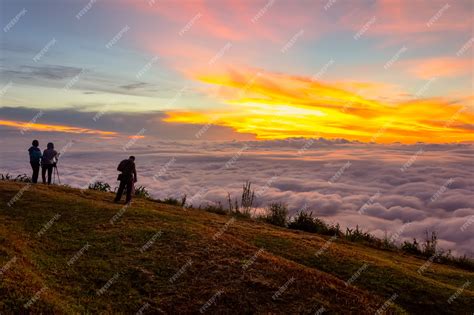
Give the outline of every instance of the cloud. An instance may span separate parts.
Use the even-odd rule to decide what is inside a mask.
[[[59,65],[48,65],[38,66],[22,65],[15,70],[9,69],[10,70],[2,69],[1,71],[3,75],[8,76],[17,77],[22,79],[29,80],[32,78],[36,79],[57,80],[62,80],[72,78],[82,72],[81,68]]]
[[[446,77],[468,76],[472,74],[474,69],[471,59],[450,57],[441,57],[437,58],[433,58],[414,60],[403,62],[401,63],[409,72],[422,79],[428,79]]]
[[[467,103],[458,103],[439,98],[414,99],[394,104],[387,103],[365,97],[358,93],[354,87],[374,84],[360,82],[359,84],[335,83],[331,84],[315,81],[308,77],[298,76],[241,67],[215,73],[198,73],[194,76],[203,83],[223,88],[216,98],[228,105],[220,109],[207,109],[192,111],[169,111],[165,121],[194,124],[205,124],[212,120],[215,124],[232,128],[239,132],[256,134],[258,139],[268,139],[294,137],[313,137],[317,135],[327,138],[343,137],[347,139],[369,142],[395,142],[413,143],[418,141],[435,142],[467,141],[474,140],[471,126],[474,121],[474,113]]]
[[[239,198],[243,182],[250,180],[257,194],[256,206],[263,208],[270,202],[282,202],[288,205],[292,215],[304,208],[329,222],[339,222],[343,228],[356,226],[381,236],[394,234],[405,224],[409,223],[399,241],[415,237],[422,240],[425,229],[438,232],[441,244],[457,253],[472,253],[474,240],[471,236],[473,226],[460,230],[474,213],[472,169],[473,144],[463,144],[427,145],[425,153],[403,173],[400,169],[418,149],[418,145],[383,145],[317,140],[301,154],[299,150],[307,144],[307,139],[299,139],[264,141],[165,141],[148,137],[137,140],[125,153],[121,149],[128,139],[119,137],[100,141],[78,135],[53,135],[37,134],[21,135],[17,133],[1,138],[3,150],[0,170],[15,173],[30,172],[25,151],[32,138],[39,138],[41,145],[52,140],[59,149],[72,139],[77,139],[61,160],[61,179],[66,183],[82,187],[100,171],[104,175],[100,178],[114,186],[116,177],[116,165],[119,160],[131,154],[137,157],[139,184],[146,186],[154,197],[163,198],[170,196],[180,198],[185,194],[195,205],[225,201],[228,193],[234,198]],[[438,193],[449,178],[454,178],[452,184]],[[331,185],[327,182],[339,172],[340,176]],[[340,171],[347,161],[352,162],[350,167]],[[239,151],[244,146],[249,148],[239,155]],[[231,160],[235,163],[229,168],[225,166]],[[437,198],[434,202],[432,197],[437,194]]]

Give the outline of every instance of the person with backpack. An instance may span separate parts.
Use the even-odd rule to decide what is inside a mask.
[[[54,144],[50,142],[50,143],[47,144],[47,149],[43,151],[42,159],[41,160],[42,174],[42,178],[43,184],[46,184],[46,171],[48,174],[48,185],[52,184],[51,183],[51,180],[53,169],[56,165],[57,159],[59,155],[54,149]]]
[[[37,183],[38,178],[39,174],[40,164],[42,156],[41,150],[38,148],[39,144],[38,140],[33,140],[32,142],[32,146],[28,149],[30,161],[30,164],[32,168],[33,173],[31,179],[32,183]]]
[[[134,185],[137,181],[137,176],[135,164],[135,156],[130,156],[129,158],[121,161],[117,168],[118,171],[122,173],[117,178],[120,182],[114,202],[119,203],[124,191],[126,188],[126,204],[131,203],[133,189]]]

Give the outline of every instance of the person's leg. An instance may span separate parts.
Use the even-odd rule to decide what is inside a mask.
[[[53,168],[53,165],[48,165],[48,185],[52,184],[51,183],[52,175]]]
[[[132,196],[133,184],[133,180],[131,180],[127,183],[126,198],[126,203],[127,203],[131,202]]]
[[[43,184],[46,184],[46,171],[47,167],[46,165],[42,165],[42,180]]]
[[[37,181],[39,173],[39,164],[35,163],[30,163],[33,171],[32,178],[32,183],[37,183]]]
[[[116,202],[120,201],[121,198],[124,190],[125,188],[126,182],[124,181],[120,181],[119,188],[118,188],[116,196],[114,201]]]

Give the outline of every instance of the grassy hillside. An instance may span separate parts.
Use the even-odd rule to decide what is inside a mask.
[[[163,313],[318,313],[436,313],[471,314],[474,310],[474,273],[408,256],[380,250],[319,235],[285,229],[262,223],[195,210],[187,210],[138,198],[129,208],[112,203],[113,195],[89,190],[82,192],[76,189],[0,181],[0,311],[5,313],[30,311],[48,313],[82,312]],[[417,272],[423,265],[424,273]]]

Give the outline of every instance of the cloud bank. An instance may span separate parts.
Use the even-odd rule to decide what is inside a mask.
[[[473,255],[474,242],[473,221],[474,209],[473,144],[461,144],[432,145],[420,143],[415,145],[394,144],[390,145],[365,144],[343,140],[330,141],[325,139],[297,139],[266,141],[233,141],[229,142],[195,141],[160,141],[148,138],[138,139],[131,145],[126,146],[125,139],[111,139],[100,141],[93,141],[74,135],[66,140],[64,135],[36,134],[43,146],[46,141],[54,140],[58,149],[64,148],[60,169],[62,182],[78,187],[84,187],[92,180],[104,180],[115,186],[116,166],[120,160],[131,154],[136,155],[139,175],[139,184],[146,186],[154,197],[161,198],[170,196],[179,197],[186,194],[194,205],[224,201],[228,192],[235,197],[240,194],[243,181],[249,180],[253,183],[257,196],[257,205],[262,208],[270,202],[280,201],[289,205],[292,215],[305,208],[329,222],[351,227],[357,225],[379,236],[396,234],[402,231],[399,241],[415,237],[422,238],[425,230],[439,232],[440,246],[446,249],[452,249],[455,253]],[[0,172],[20,173],[29,172],[26,150],[31,139],[24,136],[19,139],[10,138],[2,140],[3,151],[0,166]]]

